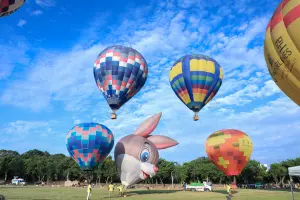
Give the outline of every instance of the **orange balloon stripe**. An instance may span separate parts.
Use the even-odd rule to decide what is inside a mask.
[[[288,28],[290,24],[294,23],[293,22],[299,18],[300,18],[300,5],[298,5],[289,12],[286,15],[283,20],[286,27]]]
[[[271,21],[270,27],[271,29],[271,32],[276,26],[277,25],[282,21],[281,11],[282,9],[282,2],[277,8],[273,16],[270,21]]]
[[[195,88],[192,89],[193,93],[196,93],[205,94],[209,91],[207,89]]]

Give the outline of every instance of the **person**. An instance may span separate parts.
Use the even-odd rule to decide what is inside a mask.
[[[183,187],[184,187],[184,191],[186,191],[186,182],[184,182]]]
[[[226,188],[228,195],[226,195],[227,200],[231,200],[232,195],[231,192],[231,188],[229,183],[227,183],[226,186]]]
[[[91,189],[91,185],[89,182],[87,189],[87,200],[90,200],[92,188]]]
[[[117,188],[119,191],[118,195],[119,193],[120,195],[120,186],[117,187]]]
[[[122,198],[124,194],[123,195],[124,188],[122,184],[117,188],[119,188],[119,192],[121,196]]]
[[[111,182],[108,187],[109,191],[109,198],[111,198],[112,193],[114,190],[114,184],[113,186]]]

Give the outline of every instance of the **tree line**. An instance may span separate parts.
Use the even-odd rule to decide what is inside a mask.
[[[60,154],[49,155],[51,154],[35,149],[21,154],[15,151],[7,150],[0,150],[0,179],[7,183],[15,176],[24,178],[28,183],[45,182],[50,182],[72,180],[84,181],[85,175],[80,169],[75,161],[70,157]],[[158,164],[159,172],[153,177],[143,182],[151,184],[178,184],[202,181],[208,180],[216,184],[220,184],[227,183],[232,181],[232,177],[228,177],[211,162],[205,157],[199,157],[197,159],[181,164],[160,158]],[[277,163],[271,164],[268,171],[261,163],[255,160],[250,160],[242,172],[236,179],[238,184],[252,184],[257,182],[283,184],[288,181],[288,167],[296,166],[300,165],[300,156],[299,158],[291,159]],[[115,163],[110,155],[93,171],[94,182],[101,183],[107,183],[111,182],[120,183]],[[299,182],[299,179],[294,178],[294,182]]]

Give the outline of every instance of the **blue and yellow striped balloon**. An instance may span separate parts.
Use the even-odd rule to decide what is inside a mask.
[[[215,96],[221,86],[223,78],[223,71],[221,66],[213,59],[207,56],[201,55],[185,55],[175,62],[173,66],[170,71],[170,76],[169,78],[171,86],[174,92],[181,101],[191,110],[195,112],[194,120],[197,121],[198,117],[197,113]]]

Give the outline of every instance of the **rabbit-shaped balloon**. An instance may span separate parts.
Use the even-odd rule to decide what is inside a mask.
[[[133,134],[124,137],[117,143],[115,148],[114,155],[116,163],[119,176],[123,185],[128,186],[139,182],[155,175],[158,171],[157,164],[159,159],[159,155],[158,150],[168,148],[174,146],[178,144],[178,142],[165,136],[157,135],[150,135],[156,127],[161,117],[162,112],[151,117],[143,122],[136,130]]]

